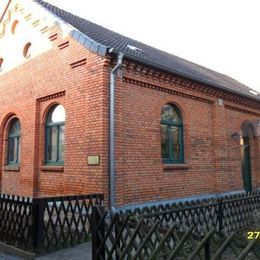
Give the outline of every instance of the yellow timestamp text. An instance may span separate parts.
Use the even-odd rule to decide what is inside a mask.
[[[247,234],[247,239],[250,240],[260,239],[260,231],[248,231]]]

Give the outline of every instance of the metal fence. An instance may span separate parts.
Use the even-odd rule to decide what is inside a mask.
[[[54,250],[77,244],[88,240],[90,236],[90,221],[93,208],[94,205],[102,205],[105,197],[101,194],[96,194],[73,196],[68,196],[41,198],[32,199],[32,198],[18,196],[14,195],[0,194],[0,241],[28,251],[41,252]]]
[[[250,254],[251,259],[260,259],[260,247],[256,240],[248,241],[246,235],[245,231],[242,236],[236,232],[253,224],[254,216],[256,213],[260,213],[260,193],[256,192],[252,194],[242,194],[227,196],[217,199],[212,198],[207,200],[178,203],[153,207],[139,208],[125,212],[121,212],[112,217],[110,217],[108,212],[102,207],[94,207],[93,217],[95,220],[93,224],[93,232],[92,245],[93,259],[218,259],[222,256],[226,259],[243,259],[246,255]]]

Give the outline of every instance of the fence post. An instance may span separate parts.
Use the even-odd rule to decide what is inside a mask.
[[[205,255],[205,260],[210,260],[210,238],[206,241],[204,250],[206,251],[204,251]]]
[[[115,225],[115,239],[118,237],[120,228],[120,223],[119,214],[116,214],[114,217],[116,218]],[[117,245],[117,246],[120,250],[121,252],[121,244],[120,240],[118,240]],[[120,258],[119,254],[118,256],[118,252],[116,249],[116,260],[119,260]]]
[[[43,248],[44,240],[44,231],[43,233],[44,225],[44,209],[45,211],[44,204],[44,200],[42,199],[33,199],[32,202],[32,236],[33,250],[35,251],[39,251]]]
[[[223,227],[223,208],[222,197],[219,201],[218,206],[218,216],[219,228],[218,232],[220,233],[222,231]]]
[[[98,252],[100,246],[104,239],[105,235],[105,220],[104,220],[100,223],[99,223],[102,218],[105,213],[104,206],[94,206],[93,204],[91,219],[91,223],[92,243],[92,260],[105,259],[105,251],[103,246],[101,250],[101,251]],[[101,258],[99,257],[100,255],[101,257]]]

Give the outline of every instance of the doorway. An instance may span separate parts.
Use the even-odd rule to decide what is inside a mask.
[[[243,136],[241,139],[241,160],[242,176],[244,188],[246,192],[251,192],[252,190],[251,169],[251,165],[250,160],[251,162],[250,151],[250,146],[249,137],[247,136]]]

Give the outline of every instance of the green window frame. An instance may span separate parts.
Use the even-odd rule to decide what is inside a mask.
[[[19,165],[20,161],[20,145],[21,131],[21,127],[19,119],[18,120],[17,118],[11,121],[8,131],[8,137],[7,156],[7,165]]]
[[[167,104],[162,107],[161,114],[161,120],[160,124],[161,130],[161,155],[163,163],[172,164],[179,164],[184,163],[184,152],[183,129],[183,122],[181,114],[179,108],[176,106],[171,104]]]
[[[62,105],[56,105],[49,111],[46,122],[45,131],[45,142],[46,140],[45,149],[45,164],[48,165],[63,165],[64,163],[64,141],[65,119],[65,111]]]

